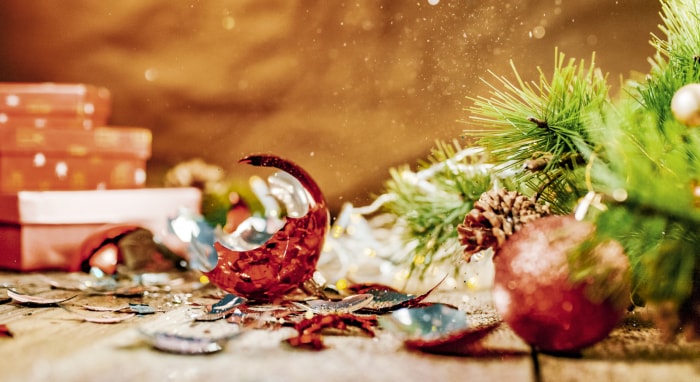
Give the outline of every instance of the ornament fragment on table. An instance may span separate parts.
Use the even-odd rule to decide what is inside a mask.
[[[342,313],[351,313],[367,307],[368,305],[372,303],[373,298],[373,294],[358,294],[354,295],[348,296],[340,300],[310,300],[302,303],[294,302],[295,305],[301,308],[309,311],[315,314]]]
[[[231,294],[226,294],[223,298],[214,304],[206,311],[199,314],[194,317],[195,321],[213,321],[225,318],[233,313],[238,306],[246,302],[246,300],[238,296]]]
[[[151,332],[141,329],[141,333],[152,347],[158,350],[170,353],[190,355],[207,354],[218,352],[223,350],[228,341],[240,334],[239,332],[222,335],[214,335],[209,331],[196,335],[190,335],[174,333],[163,331],[155,331]]]
[[[228,316],[227,321],[239,325],[243,328],[252,329],[278,329],[284,326],[292,326],[301,321],[303,317],[304,310],[290,303],[282,304],[249,305],[245,304],[240,305],[233,310],[232,314]]]
[[[346,313],[338,314],[321,314],[315,315],[296,324],[295,329],[298,335],[286,339],[285,342],[292,347],[318,351],[327,348],[323,341],[323,332],[330,332],[337,335],[363,335],[369,337],[374,337],[375,333],[374,329],[377,325],[377,318],[374,316],[363,316]]]
[[[143,296],[147,289],[146,287],[139,285],[127,285],[111,288],[100,288],[94,287],[85,289],[86,295],[101,296],[129,297],[139,297]]]
[[[79,306],[87,311],[102,312],[114,312],[130,310],[130,308],[128,304],[124,305],[112,306],[113,307],[107,306],[100,306],[85,304],[83,304]]]
[[[221,351],[230,340],[244,333],[239,326],[222,320],[210,322],[195,322],[187,312],[187,307],[168,312],[138,329],[138,331],[147,344],[157,350],[171,353],[189,355],[208,354]]]
[[[16,303],[31,306],[53,306],[57,304],[65,302],[77,296],[76,294],[69,294],[64,292],[60,293],[55,293],[51,291],[45,291],[39,294],[23,293],[13,289],[8,289],[7,292],[8,296]]]
[[[181,241],[188,244],[187,252],[189,257],[188,266],[191,269],[203,272],[207,272],[213,270],[218,261],[218,255],[214,246],[216,239],[215,229],[211,227],[204,217],[189,210],[181,209],[176,216],[169,219],[169,223],[170,231]]]
[[[157,333],[143,333],[150,343],[155,349],[171,353],[182,354],[207,354],[222,351],[225,343],[230,339],[229,337],[219,338],[213,338],[197,337],[166,333]]]
[[[398,309],[408,307],[414,307],[420,304],[437,288],[438,288],[445,278],[442,280],[426,292],[420,295],[407,294],[391,289],[393,288],[377,286],[368,289],[364,289],[364,293],[371,295],[374,298],[364,307],[363,311],[376,314],[383,314]]]
[[[154,314],[160,310],[157,309],[147,304],[137,303],[129,303],[129,305],[128,309],[132,312],[139,315],[147,315]]]
[[[385,291],[400,292],[391,286],[379,283],[356,283],[348,286],[347,290],[351,291],[357,294],[367,293],[370,291]]]
[[[435,354],[447,354],[469,356],[499,356],[517,353],[512,351],[498,350],[491,350],[483,344],[482,340],[499,326],[500,322],[493,322],[486,325],[477,325],[471,322],[465,312],[445,304],[436,303],[425,307],[405,308],[395,311],[390,314],[379,317],[379,324],[381,328],[390,332],[402,339],[407,348]]]
[[[112,324],[119,323],[132,318],[136,316],[136,313],[117,313],[123,310],[98,310],[84,309],[84,312],[80,312],[64,304],[58,305],[73,316],[83,321],[92,323],[105,324]],[[99,312],[99,314],[91,314],[87,312]],[[114,313],[109,315],[105,314],[107,312]]]
[[[14,335],[7,326],[6,324],[0,324],[0,337],[10,338],[14,337]]]

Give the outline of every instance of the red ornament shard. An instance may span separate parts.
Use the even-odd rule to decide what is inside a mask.
[[[315,315],[309,319],[306,319],[295,325],[298,335],[285,340],[290,346],[304,348],[311,350],[321,350],[325,348],[322,336],[322,331],[331,329],[342,332],[350,332],[352,328],[359,329],[361,334],[371,337],[375,337],[374,327],[378,326],[376,316],[361,316],[345,313],[339,314],[327,314]]]
[[[219,257],[217,266],[207,274],[211,282],[222,289],[247,299],[257,301],[271,301],[298,287],[313,276],[323,245],[329,222],[329,215],[327,206],[319,187],[307,172],[294,163],[278,157],[269,155],[253,155],[244,158],[239,162],[259,166],[277,168],[290,175],[300,183],[303,189],[298,191],[295,196],[306,199],[309,208],[303,216],[287,216],[282,227],[260,246],[249,250],[241,250],[233,249],[219,242],[214,244]]]

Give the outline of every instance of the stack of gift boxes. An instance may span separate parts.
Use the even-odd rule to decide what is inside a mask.
[[[168,243],[168,219],[183,209],[199,212],[201,200],[200,190],[192,188],[146,188],[146,164],[151,154],[151,131],[145,128],[136,127],[110,126],[111,97],[109,89],[83,84],[31,83],[0,83],[0,268],[23,271],[52,269],[70,271],[78,270],[82,261],[80,247],[84,240],[105,225],[123,224],[136,225],[151,230],[155,238]]]

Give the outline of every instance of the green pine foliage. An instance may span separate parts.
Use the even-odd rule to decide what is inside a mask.
[[[465,136],[477,138],[475,143],[486,148],[497,171],[512,171],[519,182],[550,203],[558,213],[572,212],[581,196],[597,192],[602,202],[591,208],[587,217],[595,222],[600,241],[615,239],[624,246],[632,267],[632,277],[636,300],[658,304],[671,303],[680,308],[698,299],[695,275],[699,274],[700,222],[700,129],[686,126],[675,119],[671,107],[672,96],[684,85],[700,82],[700,6],[695,0],[662,0],[662,36],[652,35],[651,43],[657,52],[650,60],[651,70],[644,82],[628,83],[618,99],[610,100],[606,79],[594,65],[566,59],[556,51],[554,70],[550,78],[540,71],[539,82],[524,82],[513,65],[515,81],[495,75],[489,96],[473,98],[468,128],[464,132]],[[582,279],[595,275],[605,275],[592,260],[585,258],[590,251],[581,250],[571,256],[575,278]],[[700,328],[700,313],[691,313],[691,318]]]
[[[644,106],[649,110],[654,111],[657,116],[661,128],[667,120],[673,119],[670,110],[670,101],[675,91],[685,84],[700,82],[700,16],[700,5],[694,0],[662,1],[662,14],[663,24],[659,27],[664,36],[652,35],[651,45],[656,48],[656,55],[650,60],[652,68],[646,84],[641,85],[639,90]]]
[[[472,99],[474,103],[470,110],[469,128],[464,130],[464,136],[476,138],[476,145],[486,147],[497,170],[514,173],[517,181],[527,187],[520,191],[527,194],[535,193],[543,200],[550,203],[554,211],[565,213],[571,211],[576,201],[586,191],[579,189],[575,170],[585,164],[585,159],[580,155],[579,148],[587,146],[589,141],[585,127],[589,113],[601,110],[607,104],[608,88],[605,77],[594,65],[594,55],[588,65],[583,61],[567,60],[563,54],[556,51],[554,63],[554,72],[549,79],[540,68],[539,82],[525,82],[511,61],[516,82],[492,73],[496,83],[485,82],[491,88],[490,97],[478,97]]]
[[[700,52],[700,8],[695,1],[683,0],[663,1],[663,25],[661,29],[667,38],[653,36],[651,44],[657,48],[657,54],[652,61],[652,70],[644,84],[631,84],[628,92],[638,103],[630,104],[628,99],[618,102],[617,107],[609,109],[587,128],[597,147],[590,170],[591,187],[608,197],[607,209],[597,214],[595,220],[599,236],[616,239],[625,247],[632,266],[635,291],[638,297],[652,303],[672,302],[678,306],[689,300],[700,296],[691,296],[696,270],[698,262],[700,215],[700,201],[694,193],[699,182],[700,158],[700,130],[683,125],[674,118],[670,105],[673,96],[682,85],[700,82],[698,56]]]
[[[663,37],[653,35],[651,42],[658,52],[650,61],[652,70],[643,82],[630,82],[617,100],[610,100],[605,77],[590,63],[566,61],[561,53],[555,53],[554,72],[549,80],[540,70],[539,83],[524,82],[515,70],[515,82],[495,75],[495,84],[487,83],[491,88],[490,97],[474,97],[466,136],[478,138],[476,143],[486,148],[498,170],[509,170],[532,191],[551,203],[559,213],[572,212],[581,196],[597,192],[602,202],[589,209],[587,217],[595,222],[600,240],[614,239],[622,244],[630,260],[635,297],[654,304],[671,302],[675,307],[700,306],[695,277],[699,274],[700,220],[700,128],[687,127],[675,119],[671,110],[671,100],[678,89],[687,84],[700,82],[700,7],[695,0],[662,0]],[[590,251],[580,251],[571,258],[575,277],[581,279],[601,273],[594,262],[585,258]],[[523,171],[543,157],[550,159],[535,171]],[[689,315],[700,328],[700,313],[696,312]],[[620,288],[610,287],[611,293]],[[682,320],[689,320],[684,312]]]
[[[383,207],[386,211],[405,220],[407,227],[404,239],[407,244],[416,243],[408,259],[404,259],[410,266],[410,274],[421,276],[432,266],[455,261],[455,251],[440,251],[439,248],[458,247],[456,226],[463,221],[465,216],[472,208],[475,201],[494,184],[491,173],[482,162],[482,153],[460,157],[456,156],[462,149],[456,141],[452,145],[439,141],[427,160],[421,161],[417,172],[410,171],[408,166],[390,169],[391,179],[386,182],[387,193],[393,195],[394,199]]]
[[[423,271],[444,259],[435,257],[438,248],[456,238],[455,229],[482,193],[490,188],[495,179],[506,177],[512,181],[507,188],[535,195],[551,204],[553,211],[564,214],[573,212],[584,195],[596,195],[600,202],[588,208],[585,218],[594,221],[599,241],[615,240],[622,244],[631,264],[634,300],[661,305],[670,303],[677,308],[680,322],[700,329],[700,165],[700,127],[687,127],[674,118],[670,105],[673,96],[683,85],[700,82],[700,6],[693,0],[662,0],[662,37],[652,35],[651,43],[658,52],[650,60],[651,70],[642,82],[628,82],[617,99],[611,100],[606,77],[595,66],[594,55],[589,63],[566,58],[557,51],[553,73],[548,77],[541,71],[537,82],[525,82],[512,64],[514,80],[494,74],[488,97],[473,97],[464,134],[485,150],[493,167],[489,173],[461,173],[446,165],[431,179],[429,189],[395,169],[386,188],[397,197],[387,208],[408,222],[407,241],[416,239],[419,243],[410,259],[413,269]],[[574,279],[606,278],[606,273],[589,255],[597,243],[588,243],[570,256]],[[428,164],[446,163],[458,148],[442,145],[435,151]],[[619,286],[609,285],[610,295],[623,290]],[[606,297],[603,290],[597,297]]]

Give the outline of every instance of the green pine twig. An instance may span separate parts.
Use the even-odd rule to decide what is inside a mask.
[[[607,103],[608,89],[606,78],[594,65],[595,55],[591,59],[591,63],[587,66],[584,61],[566,60],[564,55],[556,51],[555,55],[554,72],[549,80],[540,68],[539,82],[525,82],[511,61],[516,82],[494,74],[496,84],[485,81],[491,89],[489,98],[483,97],[471,98],[474,103],[470,110],[470,121],[473,126],[464,130],[464,136],[478,138],[477,144],[486,148],[490,154],[497,170],[514,172],[518,181],[550,203],[555,211],[566,212],[571,210],[576,199],[581,196],[581,190],[576,189],[576,178],[569,173],[586,162],[579,152],[579,147],[587,145],[588,141],[584,127],[589,113],[598,111]],[[550,158],[539,171],[528,171],[528,164],[542,154]]]
[[[410,264],[409,274],[423,276],[427,270],[433,266],[454,261],[457,254],[452,251],[442,251],[438,249],[458,246],[456,228],[463,220],[481,194],[493,186],[492,176],[488,168],[483,165],[482,154],[469,155],[463,158],[456,157],[463,150],[456,141],[451,145],[439,141],[428,159],[419,163],[420,170],[414,173],[406,166],[390,170],[391,179],[386,182],[387,193],[395,195],[395,199],[384,206],[385,210],[406,222],[407,230],[403,239],[408,244],[416,243],[407,259],[401,259],[406,264]]]

